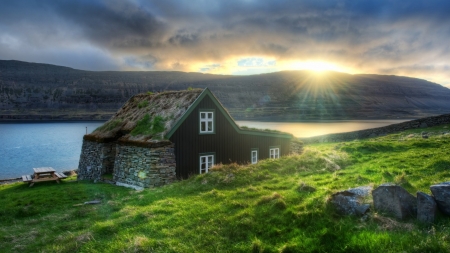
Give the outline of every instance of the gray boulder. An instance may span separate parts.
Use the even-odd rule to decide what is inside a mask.
[[[432,197],[425,193],[421,192],[417,192],[417,219],[421,222],[430,224],[433,223],[436,215],[436,210],[437,206],[435,201]]]
[[[367,212],[370,207],[370,205],[365,202],[371,191],[373,187],[369,186],[363,186],[361,187],[354,188],[347,190],[338,192],[332,195],[329,202],[334,206],[337,212],[343,215],[359,215],[359,216],[363,215]]]
[[[438,209],[443,213],[447,215],[450,215],[450,182],[444,182],[442,183],[430,186],[430,189],[434,197],[437,204]]]
[[[374,208],[378,211],[388,213],[399,219],[404,219],[416,216],[417,210],[417,201],[415,197],[409,193],[403,188],[399,186],[392,184],[384,184],[372,191]]]

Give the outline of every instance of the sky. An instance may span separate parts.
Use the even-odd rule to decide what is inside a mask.
[[[246,75],[288,70],[330,70],[354,74],[366,73],[408,76],[429,80],[450,88],[450,0],[412,0],[404,1],[382,0],[359,0],[337,1],[305,0],[301,1],[283,0],[79,0],[1,0],[0,5],[0,59],[54,64],[85,70],[152,70],[198,72],[217,74]]]

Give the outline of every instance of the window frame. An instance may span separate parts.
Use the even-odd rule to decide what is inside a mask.
[[[215,119],[215,110],[213,109],[200,109],[199,112],[198,116],[199,118],[198,123],[199,121],[199,134],[215,134],[215,126],[216,128]],[[202,131],[202,122],[206,122],[206,130],[204,131]],[[208,126],[208,122],[211,122],[212,131],[208,131],[207,126]],[[206,117],[203,121],[202,117],[202,113],[206,113]],[[208,114],[212,114],[212,117],[209,121]]]
[[[214,167],[216,158],[215,159],[215,154],[214,152],[211,152],[207,153],[200,153],[199,156],[199,174],[202,174],[208,173],[210,168]],[[206,158],[206,167],[204,172],[202,173],[202,158]],[[209,161],[211,158],[211,165],[212,166],[208,167]]]
[[[272,159],[279,159],[280,157],[280,146],[272,146],[270,147],[269,148],[269,158]],[[274,150],[274,154],[272,158],[272,155],[272,150]]]
[[[251,164],[257,164],[259,159],[259,149],[257,148],[252,148],[250,154],[250,158]],[[253,160],[253,153],[256,152],[256,161]]]

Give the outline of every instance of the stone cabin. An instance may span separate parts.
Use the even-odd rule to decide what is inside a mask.
[[[269,158],[276,159],[296,151],[299,147],[291,134],[275,131],[251,129],[238,126],[230,115],[207,87],[204,91],[199,89],[180,91],[168,91],[155,94],[138,94],[129,99],[117,113],[103,125],[90,134],[84,135],[81,154],[78,169],[78,179],[100,179],[105,174],[112,174],[115,182],[120,185],[136,187],[153,187],[168,184],[177,179],[185,178],[195,174],[207,173],[214,164],[224,164],[236,162],[240,164],[251,163],[256,163],[260,160]]]

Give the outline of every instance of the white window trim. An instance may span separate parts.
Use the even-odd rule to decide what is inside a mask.
[[[256,164],[258,161],[258,150],[254,149],[256,150],[251,150],[251,162],[252,164]],[[254,155],[255,152],[255,156]],[[254,159],[255,158],[255,161]]]
[[[201,155],[199,159],[199,174],[208,173],[209,169],[213,167],[214,165],[215,155],[213,154],[210,154],[206,155]],[[205,162],[204,164],[206,165],[203,173],[202,170],[202,158],[205,158]],[[211,164],[211,166],[208,165]]]
[[[270,160],[271,159],[278,159],[280,154],[280,149],[278,148],[270,148],[269,153]]]
[[[214,112],[212,111],[200,111],[199,117],[200,119],[200,133],[214,133],[214,127],[215,129],[214,120]],[[205,124],[205,130],[202,130],[202,125],[203,121]],[[208,130],[208,123],[211,123],[211,130]],[[202,118],[202,114],[205,114],[205,118]],[[211,118],[207,117],[211,114]]]

